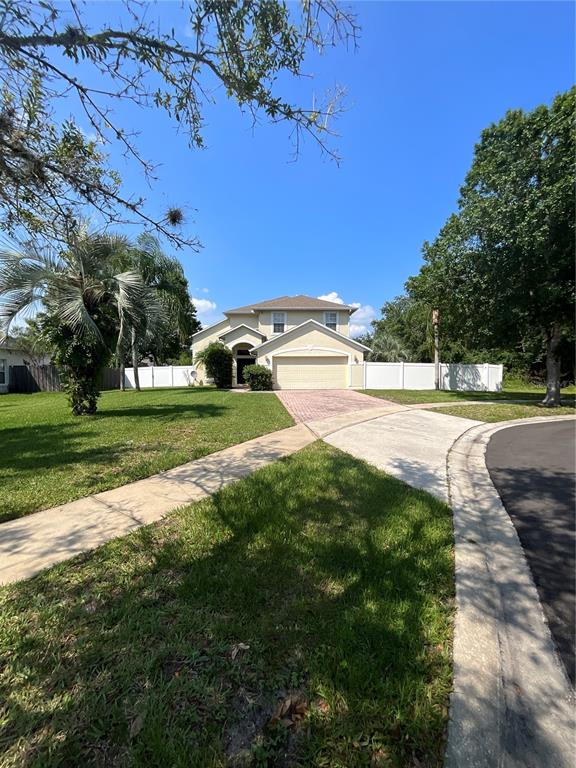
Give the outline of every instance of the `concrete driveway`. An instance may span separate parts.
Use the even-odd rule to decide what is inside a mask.
[[[353,390],[279,390],[275,392],[278,397],[297,423],[320,420],[345,413],[384,406],[392,402],[372,397]]]
[[[342,429],[323,438],[326,442],[372,464],[377,467],[415,487],[421,488],[447,502],[448,492],[446,461],[447,454],[455,440],[466,431],[480,422],[425,410],[404,410]]]

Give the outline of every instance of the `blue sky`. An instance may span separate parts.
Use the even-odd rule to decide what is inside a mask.
[[[358,51],[332,50],[322,57],[312,56],[304,69],[315,77],[287,85],[290,93],[308,107],[313,96],[338,82],[346,87],[348,111],[337,123],[340,167],[323,157],[309,140],[297,162],[291,162],[291,146],[286,127],[262,125],[256,127],[219,93],[216,106],[206,107],[205,150],[190,150],[171,122],[162,114],[118,110],[119,118],[134,120],[140,133],[138,144],[144,156],[159,164],[157,183],[149,191],[135,167],[127,167],[113,154],[129,191],[146,194],[152,212],[164,210],[167,204],[187,204],[192,210],[186,231],[199,237],[204,247],[200,253],[179,252],[204,324],[215,321],[223,309],[284,294],[337,295],[347,303],[358,302],[357,331],[366,326],[385,301],[401,293],[406,278],[420,269],[422,241],[433,239],[455,206],[481,128],[500,118],[510,108],[531,109],[572,85],[574,69],[573,39],[574,6],[567,2],[461,2],[363,2],[352,5],[362,28]],[[149,18],[159,13],[164,24],[185,30],[178,3],[163,2],[149,9]],[[91,3],[88,11],[93,18],[113,23],[120,12],[120,4]]]

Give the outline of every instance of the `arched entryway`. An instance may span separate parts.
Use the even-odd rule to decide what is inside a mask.
[[[248,365],[255,364],[255,358],[250,353],[252,346],[247,343],[239,343],[233,347],[235,375],[235,383],[240,386],[246,382],[243,375],[243,369]]]

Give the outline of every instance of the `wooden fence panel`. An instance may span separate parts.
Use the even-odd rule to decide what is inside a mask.
[[[9,388],[11,392],[30,393],[42,391],[60,391],[62,387],[58,371],[54,365],[32,366],[20,365],[18,366],[10,366],[9,379]]]
[[[61,378],[58,370],[54,365],[33,366],[20,365],[9,367],[9,391],[16,393],[53,392],[62,390]],[[120,368],[105,368],[100,377],[99,385],[101,390],[120,389]]]
[[[120,388],[120,368],[105,368],[100,377],[100,388],[103,390],[111,390]]]
[[[39,390],[33,387],[34,381],[30,375],[27,366],[22,365],[20,366],[10,366],[8,376],[9,391],[17,393],[27,393]]]

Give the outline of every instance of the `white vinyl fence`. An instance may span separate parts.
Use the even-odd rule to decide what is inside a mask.
[[[368,362],[359,364],[363,369],[363,388],[370,389],[407,389],[426,390],[435,388],[435,367],[433,363],[383,363]],[[475,391],[500,391],[502,387],[503,371],[503,365],[481,364],[440,364],[440,388],[444,390]]]
[[[196,372],[193,366],[146,366],[142,367],[138,367],[139,380],[141,388],[180,387],[190,386],[194,384],[196,377]],[[135,387],[134,374],[134,368],[125,368],[124,380],[126,389],[130,389]]]
[[[383,363],[367,362],[350,366],[350,381],[353,386],[368,389],[400,389],[431,390],[435,389],[435,369],[433,363]],[[481,364],[440,364],[440,388],[444,390],[475,391],[500,391],[502,387],[503,365]],[[138,368],[140,388],[181,387],[195,385],[197,375],[194,366],[146,366]],[[126,368],[124,379],[126,389],[134,388],[134,368]]]

